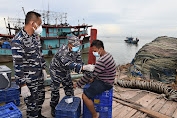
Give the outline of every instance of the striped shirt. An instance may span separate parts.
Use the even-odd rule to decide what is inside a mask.
[[[77,82],[77,86],[80,87],[88,82],[89,82],[90,79],[97,79],[102,81],[110,85],[113,85],[116,73],[116,65],[114,60],[111,54],[110,53],[106,53],[106,54],[99,58],[95,65],[95,68],[93,72],[92,73],[92,74],[85,73],[83,77]]]

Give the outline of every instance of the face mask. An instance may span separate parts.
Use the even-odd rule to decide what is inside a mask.
[[[100,57],[100,53],[99,55],[98,52],[93,52],[93,55],[96,57]]]
[[[33,26],[34,31],[35,30],[34,33],[37,34],[41,34],[42,30],[42,25],[41,25],[38,27],[39,26],[35,23],[38,28],[37,27],[36,31]]]
[[[79,49],[79,47],[72,47],[72,51],[75,52],[77,52]]]

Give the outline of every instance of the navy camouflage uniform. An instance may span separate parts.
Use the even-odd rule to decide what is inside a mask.
[[[59,101],[60,96],[59,93],[60,83],[62,84],[65,92],[66,97],[67,96],[74,96],[73,84],[71,78],[70,74],[70,70],[74,70],[75,72],[80,73],[82,66],[83,63],[81,58],[80,51],[80,50],[76,52],[69,51],[69,47],[66,45],[65,45],[60,48],[59,48],[57,52],[53,58],[49,67],[51,79],[51,99],[50,106],[53,108],[55,108]]]
[[[32,95],[24,99],[25,102],[27,106],[27,117],[30,118],[37,118],[39,114],[39,112],[41,112],[43,101],[44,103],[45,95],[44,80],[42,72],[43,71],[41,70],[46,68],[46,63],[42,54],[42,49],[40,39],[36,34],[32,34],[32,36],[29,36],[25,30],[23,29],[19,32],[18,32],[12,40],[11,42],[11,46],[13,59],[15,74],[16,83],[20,86],[26,84],[29,89]]]

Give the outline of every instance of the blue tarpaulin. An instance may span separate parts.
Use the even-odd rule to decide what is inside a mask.
[[[3,42],[3,44],[8,45],[10,45],[8,41],[4,41],[6,42]]]

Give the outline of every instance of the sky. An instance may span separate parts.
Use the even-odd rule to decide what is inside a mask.
[[[144,36],[149,37],[168,36],[173,37],[177,37],[177,0],[0,0],[1,4],[0,5],[0,33],[7,33],[7,29],[5,29],[5,25],[4,18],[25,18],[24,14],[21,7],[24,7],[25,13],[34,9],[41,10],[47,10],[49,4],[49,10],[57,12],[63,12],[67,13],[67,20],[70,25],[77,25],[79,19],[79,24],[85,23],[91,25],[98,30],[98,36],[131,36],[140,37]]]

